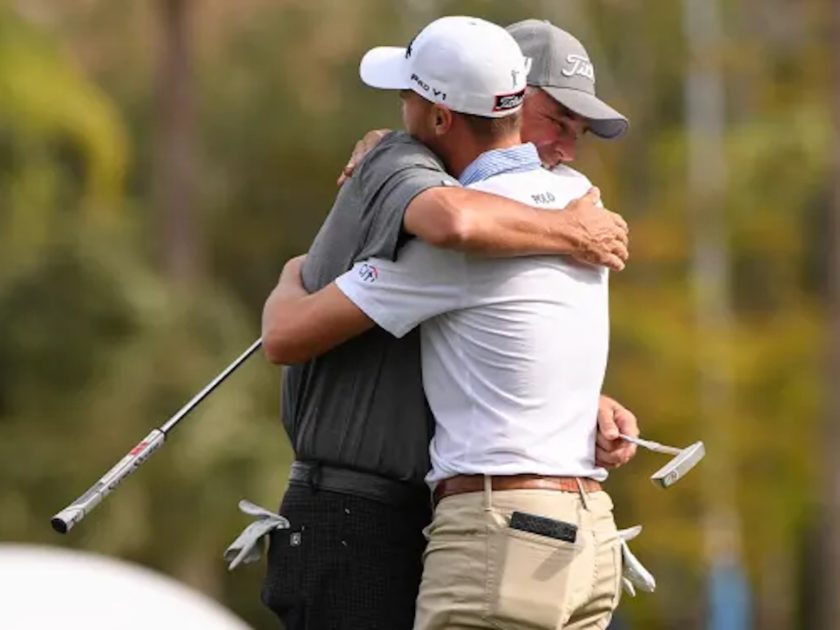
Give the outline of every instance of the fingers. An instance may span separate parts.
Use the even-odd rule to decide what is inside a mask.
[[[629,251],[625,243],[616,242],[612,248],[611,254],[619,258],[623,261],[626,261],[629,257]]]
[[[349,179],[352,175],[355,169],[356,165],[355,154],[355,149],[353,154],[347,163],[343,168],[341,173],[337,180],[337,185],[340,186]]]
[[[348,162],[343,169],[341,174],[337,180],[337,185],[340,186],[345,182],[351,177],[355,167],[356,166],[352,162]]]
[[[598,431],[595,441],[604,447],[609,442],[615,440],[619,437],[619,429],[615,419],[616,404],[609,398],[605,396],[601,396],[599,400],[597,417]]]
[[[628,256],[626,249],[619,246],[614,246],[613,251],[591,252],[583,254],[577,259],[590,264],[604,266],[613,271],[623,271],[626,266],[626,260]]]
[[[616,440],[617,446],[611,450],[596,446],[596,465],[608,468],[617,468],[629,462],[635,454],[636,450],[636,446],[620,440]]]
[[[596,187],[592,186],[583,196],[574,199],[567,205],[567,209],[576,208],[587,209],[585,208],[593,209],[597,208],[600,212],[603,208],[599,207],[600,201],[600,190]]]
[[[633,437],[638,437],[640,434],[637,418],[631,411],[623,407],[619,407],[616,411],[614,418],[615,423],[619,431],[624,434]]]
[[[622,258],[614,254],[608,254],[600,261],[595,264],[600,264],[610,269],[610,270],[619,272],[624,270],[626,266]]]
[[[599,187],[592,186],[583,197],[596,206],[601,200],[601,195]]]
[[[390,130],[386,129],[371,130],[360,140],[356,142],[350,158],[345,166],[337,180],[337,185],[340,186],[350,178],[361,160],[385,137]]]
[[[599,448],[607,452],[612,452],[625,442],[619,438],[607,438],[604,434],[599,431],[596,436],[596,448]]]
[[[614,271],[622,271],[629,257],[629,229],[626,221],[619,215],[604,208],[595,206],[600,197],[600,190],[593,186],[584,196],[574,200],[567,206],[567,210],[575,215],[575,225],[580,230],[578,250],[571,254],[577,260],[588,264],[605,266]]]
[[[622,216],[617,213],[611,212],[611,214],[616,224],[622,231],[625,235],[629,235],[629,226]]]
[[[620,466],[621,462],[618,456],[612,452],[606,451],[597,446],[596,451],[596,456],[595,461],[597,466],[608,468],[616,468]]]
[[[618,221],[614,225],[612,231],[614,239],[626,245],[630,244],[629,243],[629,234],[626,228],[626,222],[623,228]],[[618,218],[623,224],[623,219]]]
[[[629,242],[629,226],[625,219],[620,214],[611,211],[605,208],[604,211],[606,211],[612,222],[615,228],[617,228],[616,237],[620,239],[625,243]]]
[[[572,255],[577,261],[596,266],[604,266],[613,271],[623,271],[626,266],[626,261],[628,254],[626,249],[616,248],[616,252],[609,251],[593,252],[580,252]]]
[[[618,434],[626,434],[635,437],[639,435],[638,423],[634,414],[612,399],[602,395],[599,400],[597,423],[598,423],[598,432],[596,436],[596,464],[613,469],[628,462],[635,454],[637,449],[636,445],[621,439]]]
[[[598,430],[596,434],[596,463],[605,467],[614,467],[620,464],[620,458],[613,453],[619,445],[615,442],[622,442],[618,439],[619,429],[615,421],[615,402],[605,396],[601,396],[599,400],[597,418]]]
[[[602,250],[592,252],[596,258],[595,263],[604,265],[614,270],[620,271],[624,269],[626,262],[629,258],[629,251],[627,239],[625,233],[617,233],[613,240],[602,244]]]
[[[614,468],[618,466],[617,459],[611,452],[606,451],[600,447],[596,447],[596,451],[595,462],[597,466],[607,468]]]
[[[637,445],[629,442],[622,440],[622,446],[614,452],[620,459],[622,465],[630,461],[635,455],[637,451]]]
[[[636,446],[632,444],[619,439],[615,441],[612,448],[604,448],[599,445],[596,448],[596,464],[600,466],[611,468],[616,468],[625,464],[631,460],[636,455]]]

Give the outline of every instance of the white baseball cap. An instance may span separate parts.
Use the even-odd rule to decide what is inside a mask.
[[[447,106],[452,111],[494,118],[507,116],[519,110],[523,102],[530,62],[522,53],[514,38],[503,28],[480,18],[457,16],[439,18],[428,25],[405,47],[376,47],[367,52],[361,60],[360,75],[363,82],[374,88],[394,90],[410,89],[429,101]]]

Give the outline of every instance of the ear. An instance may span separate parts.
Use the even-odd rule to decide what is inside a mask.
[[[451,129],[453,122],[453,112],[446,107],[436,104],[434,104],[430,112],[432,128],[434,129],[435,135],[440,136],[444,135]]]

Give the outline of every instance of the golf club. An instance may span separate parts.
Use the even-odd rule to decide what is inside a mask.
[[[143,464],[152,454],[162,446],[169,431],[245,361],[261,346],[262,342],[259,338],[244,352],[209,383],[163,425],[154,429],[114,466],[81,496],[51,519],[51,525],[56,532],[65,534],[77,524],[127,477]]]
[[[652,441],[620,434],[622,439],[652,451],[665,454],[676,455],[673,459],[651,476],[652,481],[663,488],[668,488],[680,479],[698,463],[705,456],[705,448],[702,441],[698,441],[682,449],[665,445]]]

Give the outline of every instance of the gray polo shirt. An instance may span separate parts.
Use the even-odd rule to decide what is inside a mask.
[[[378,473],[386,477],[421,484],[429,468],[429,445],[434,425],[423,394],[418,330],[398,340],[378,327],[313,360],[286,369],[283,384],[283,422],[298,458]],[[311,292],[321,289],[352,267],[355,262],[373,257],[395,259],[405,237],[402,226],[405,209],[416,195],[431,187],[459,184],[448,175],[434,154],[402,132],[390,133],[360,164],[351,179],[343,185],[330,212],[309,251],[302,273],[304,286]]]

